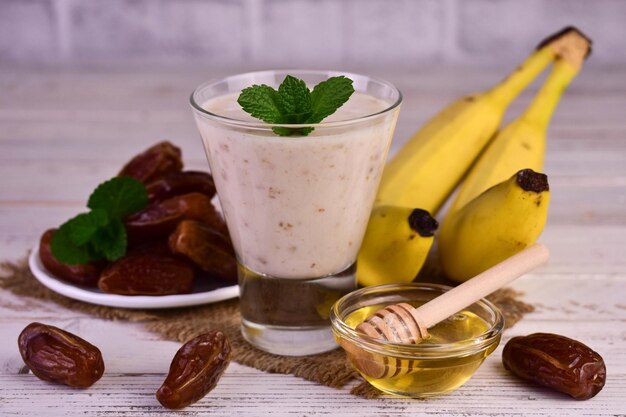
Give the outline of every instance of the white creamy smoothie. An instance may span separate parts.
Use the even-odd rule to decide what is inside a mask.
[[[239,260],[244,266],[257,273],[286,279],[307,279],[335,274],[351,266],[355,260],[363,237],[379,182],[397,117],[398,111],[388,112],[357,123],[349,122],[332,127],[324,127],[324,123],[352,120],[381,112],[394,104],[356,91],[345,104],[307,136],[281,137],[268,130],[255,130],[244,127],[238,128],[206,118],[197,119],[223,210]],[[215,97],[201,105],[204,109],[218,116],[259,123],[242,110],[237,101],[238,93]]]

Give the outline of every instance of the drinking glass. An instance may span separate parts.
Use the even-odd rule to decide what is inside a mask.
[[[336,345],[330,328],[329,311],[334,302],[355,288],[355,261],[366,228],[402,101],[401,93],[390,83],[357,74],[310,70],[274,70],[241,74],[202,84],[192,93],[190,101],[216,186],[219,199],[239,264],[240,303],[243,337],[261,350],[284,355],[307,355],[334,349]],[[309,88],[333,76],[343,75],[353,80],[355,93],[336,114],[317,124],[303,125],[268,124],[251,118],[246,113],[233,111],[239,92],[255,84],[265,84],[277,88],[288,74],[304,80]],[[296,128],[310,127],[314,129],[308,136],[279,136],[272,130],[277,127]]]

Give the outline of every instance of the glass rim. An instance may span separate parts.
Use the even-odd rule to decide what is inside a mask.
[[[453,357],[474,353],[485,349],[495,342],[501,334],[504,327],[504,318],[499,308],[484,297],[471,305],[477,304],[484,308],[493,315],[493,322],[488,323],[489,328],[479,335],[475,337],[442,344],[417,344],[411,345],[391,342],[369,336],[357,331],[345,323],[342,305],[346,303],[352,304],[353,300],[366,293],[383,293],[394,290],[413,289],[445,292],[453,288],[445,285],[426,283],[408,283],[406,284],[387,284],[362,288],[345,295],[334,304],[330,312],[331,327],[338,337],[342,337],[366,350],[380,354],[414,359],[419,358],[431,359]]]
[[[204,82],[194,89],[190,96],[189,101],[192,108],[195,112],[203,117],[208,118],[226,124],[234,126],[255,129],[270,130],[276,127],[295,128],[303,128],[307,127],[318,128],[328,128],[341,127],[375,119],[384,115],[399,107],[402,102],[403,98],[401,91],[391,83],[385,80],[378,78],[356,73],[333,70],[280,69],[271,70],[253,71],[235,74],[224,77],[214,79]],[[195,98],[196,94],[202,90],[231,78],[249,76],[255,74],[271,74],[273,73],[316,74],[314,75],[324,74],[330,77],[342,75],[352,79],[358,78],[365,78],[390,88],[397,96],[396,100],[384,109],[378,112],[345,120],[307,124],[276,124],[266,123],[262,121],[252,121],[237,119],[219,115],[202,108]]]

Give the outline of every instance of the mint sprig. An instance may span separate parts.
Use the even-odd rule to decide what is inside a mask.
[[[304,81],[290,75],[287,75],[277,90],[267,85],[254,85],[243,90],[237,100],[242,109],[254,117],[270,124],[315,124],[332,114],[346,102],[354,92],[352,80],[344,76],[332,77],[317,84],[311,92]],[[296,128],[274,127],[273,131],[280,136],[307,135],[313,131],[313,127]]]
[[[147,195],[145,187],[142,183],[129,177],[116,177],[99,185],[90,196],[88,200],[87,207],[93,210],[100,209],[104,210],[111,218],[122,218],[132,213],[140,210],[147,205]]]
[[[123,218],[130,214],[146,207],[148,203],[148,198],[145,186],[135,179],[121,176],[111,179],[99,185],[90,196],[87,205],[91,211],[77,215],[63,224],[54,234],[51,241],[51,248],[53,256],[61,262],[72,265],[105,259],[109,261],[114,261],[125,255],[127,246],[127,236],[123,222]]]

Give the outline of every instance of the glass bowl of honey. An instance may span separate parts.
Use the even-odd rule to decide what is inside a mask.
[[[334,336],[341,347],[346,351],[348,358],[357,371],[372,385],[383,392],[405,397],[422,398],[439,395],[454,390],[468,381],[487,356],[495,350],[500,342],[504,319],[498,308],[486,299],[482,299],[432,327],[428,329],[428,336],[415,344],[399,344],[371,337],[355,330],[360,323],[380,309],[392,304],[407,303],[417,308],[452,288],[438,284],[412,283],[408,284],[392,284],[368,287],[354,291],[340,299],[332,306],[330,317]]]

